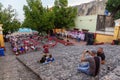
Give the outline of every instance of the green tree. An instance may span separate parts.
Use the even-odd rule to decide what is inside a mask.
[[[1,4],[0,5],[0,24],[3,24],[3,30],[4,28],[3,32],[5,35],[9,32],[13,32],[18,30],[20,26],[20,23],[16,18],[17,15],[15,14],[17,14],[14,9],[13,10],[11,5],[8,6],[8,8],[4,8],[4,10]]]
[[[77,9],[72,7],[68,7],[68,1],[66,0],[55,0],[55,4],[54,7],[50,8],[44,8],[42,5],[42,4],[41,0],[25,0],[27,1],[27,5],[25,5],[23,9],[25,14],[25,18],[23,23],[22,26],[24,27],[28,27],[32,29],[36,30],[40,32],[47,31],[53,29],[54,27],[59,28],[65,28],[63,27],[68,28],[72,27],[76,24],[74,24],[74,19],[77,13]]]
[[[106,5],[106,9],[110,12],[111,12],[111,16],[116,19],[119,18],[120,18],[120,0],[108,0]]]
[[[41,25],[43,29],[41,30],[45,31],[48,31],[54,28],[54,15],[53,11],[52,11],[48,9],[45,9],[47,10],[43,13],[42,18]]]
[[[54,26],[53,22],[54,24],[54,13],[50,10],[48,8],[44,8],[42,5],[41,0],[26,0],[28,5],[25,5],[23,9],[25,13],[25,19],[22,26],[31,28],[32,29],[36,30],[40,32],[42,32],[53,28]]]
[[[40,23],[42,19],[41,17],[43,13],[43,9],[44,11],[41,1],[37,0],[26,0],[28,5],[24,5],[24,8],[23,8],[25,15],[25,19],[23,25],[24,27],[28,27],[35,30],[39,30],[39,27],[41,27],[41,23]]]
[[[77,9],[73,7],[68,7],[68,1],[66,0],[55,0],[53,10],[55,15],[55,19],[54,24],[56,28],[70,28],[75,26],[74,20],[77,14]]]
[[[15,19],[13,19],[10,23],[9,29],[11,30],[8,30],[12,33],[16,31],[18,31],[18,30],[21,26],[21,22],[20,24],[19,20]]]
[[[120,17],[120,11],[118,11],[115,16],[115,19],[119,19]]]

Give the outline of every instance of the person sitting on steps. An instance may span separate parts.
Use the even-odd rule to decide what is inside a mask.
[[[48,54],[49,52],[49,46],[48,45],[44,45],[43,48],[43,53]]]
[[[97,57],[98,55],[101,59],[101,64],[105,64],[105,55],[102,47],[99,47],[97,53]]]
[[[47,59],[46,60],[47,56],[48,55],[43,55],[40,61],[40,63],[45,63]]]
[[[78,66],[78,71],[79,71],[91,76],[97,76],[95,75],[99,74],[100,68],[101,58],[95,55],[97,54],[96,51],[92,50],[93,51],[84,50],[82,54],[81,60],[81,64]],[[91,56],[86,57],[86,54],[89,54]],[[84,64],[82,63],[87,62]]]
[[[51,53],[48,57],[48,55],[43,55],[43,56],[40,61],[40,63],[44,64],[48,64],[54,61],[55,60],[52,56]]]
[[[52,56],[52,55],[51,53],[47,59],[47,62],[53,62],[55,60]]]

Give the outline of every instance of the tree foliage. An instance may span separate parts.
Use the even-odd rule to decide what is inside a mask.
[[[42,20],[41,17],[42,13],[43,15],[43,10],[42,3],[38,0],[26,0],[28,5],[25,5],[23,9],[25,13],[25,18],[23,26],[25,27],[29,27],[33,29],[38,30],[38,27],[41,26],[40,21]]]
[[[0,4],[0,24],[3,24],[3,33],[6,34],[9,32],[13,32],[18,30],[21,24],[19,21],[19,20],[16,19],[17,14],[16,13],[14,9],[11,8],[13,7],[9,5],[8,8],[4,8],[4,10],[2,4]]]
[[[76,17],[77,13],[77,9],[73,7],[68,7],[68,1],[66,0],[55,0],[53,9],[55,16],[55,20],[54,24],[56,28],[67,28],[74,27],[75,23],[74,22],[74,18]]]
[[[44,8],[42,5],[41,0],[25,0],[27,1],[27,5],[25,5],[23,9],[25,14],[25,19],[22,26],[31,28],[32,29],[36,30],[40,32],[50,30],[56,27],[57,28],[64,28],[62,27],[68,28],[72,26],[74,26],[74,19],[77,13],[77,10],[76,9],[72,7],[68,7],[68,1],[66,0],[55,0],[55,4],[54,7],[50,8]]]
[[[41,28],[43,27],[43,30],[46,31],[50,30],[54,28],[54,13],[48,9],[47,9],[42,16],[42,20],[41,23],[42,27]]]
[[[111,12],[111,16],[116,19],[116,18],[120,18],[120,0],[108,0],[106,5],[106,9],[110,12]]]
[[[26,0],[28,5],[25,5],[23,9],[24,9],[25,15],[25,19],[23,25],[25,27],[30,27],[32,29],[36,30],[40,32],[45,31],[54,27],[53,23],[54,21],[54,16],[53,12],[52,12],[48,9],[44,8],[42,5],[41,0]]]
[[[118,11],[115,16],[115,17],[113,18],[118,19],[120,18],[120,11]]]

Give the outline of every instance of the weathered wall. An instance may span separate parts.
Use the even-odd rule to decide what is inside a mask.
[[[76,28],[79,28],[80,30],[83,29],[88,29],[90,33],[91,32],[95,32],[96,31],[96,27],[97,15],[91,15],[89,16],[78,16],[75,20],[75,24]]]
[[[77,7],[78,11],[78,15],[80,16],[93,15],[97,15],[98,14],[103,15],[105,10],[105,6],[107,6],[105,4],[107,0],[104,0],[100,1],[94,1],[87,3],[85,3],[80,5],[74,6]]]
[[[74,6],[77,7],[78,11],[78,15],[76,19],[75,20],[75,27],[81,29],[89,29],[90,32],[95,32],[96,30],[97,15],[100,15],[98,14],[103,15],[104,15],[105,8],[105,4],[107,0],[97,0],[95,1],[91,1],[93,2],[85,3],[80,5]]]

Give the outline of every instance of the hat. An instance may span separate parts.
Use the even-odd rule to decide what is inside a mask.
[[[98,53],[94,50],[92,50],[90,51],[94,54]]]

